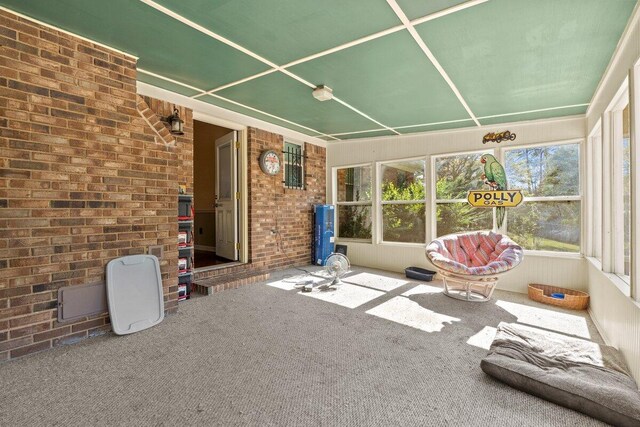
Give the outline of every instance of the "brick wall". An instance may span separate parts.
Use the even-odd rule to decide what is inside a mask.
[[[104,281],[105,264],[110,260],[123,255],[144,253],[149,245],[163,245],[166,255],[161,265],[167,312],[177,310],[177,185],[184,182],[192,190],[192,120],[190,111],[181,108],[187,134],[166,145],[137,109],[140,100],[136,94],[136,65],[134,59],[0,11],[0,361],[70,342],[109,330],[107,314],[58,325],[56,307],[57,291],[60,287]],[[141,100],[159,117],[169,115],[173,106],[155,99]]]
[[[185,136],[170,136],[159,119],[173,113],[173,104],[136,95],[136,63],[131,58],[0,10],[0,362],[110,331],[107,313],[63,324],[57,323],[57,292],[60,287],[103,282],[106,264],[115,257],[144,253],[150,245],[162,245],[165,251],[161,266],[167,313],[177,311],[177,204],[178,184],[186,184],[188,193],[193,193],[193,122],[191,110],[178,107],[185,124]],[[257,158],[264,149],[283,150],[282,136],[249,127],[248,132],[249,220],[249,264],[203,273],[199,277],[215,277],[226,288],[250,282],[252,277],[264,277],[265,272],[292,265],[307,264],[311,258],[312,204],[325,202],[325,149],[306,143],[305,190],[283,189],[282,177],[274,178],[261,173]]]

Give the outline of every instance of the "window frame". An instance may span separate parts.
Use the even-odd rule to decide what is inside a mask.
[[[613,100],[603,114],[604,122],[609,126],[603,126],[602,132],[603,148],[603,156],[606,151],[604,166],[602,174],[610,178],[603,182],[603,190],[608,190],[609,198],[603,213],[609,221],[604,221],[603,228],[603,254],[602,271],[614,274],[627,286],[627,291],[631,291],[631,275],[624,274],[624,239],[616,239],[615,236],[624,235],[624,192],[614,190],[623,188],[623,175],[622,168],[617,166],[622,164],[623,148],[621,143],[623,134],[622,126],[623,120],[622,115],[625,108],[631,105],[631,93],[629,89],[629,80],[626,78]],[[633,217],[632,215],[630,239],[633,244]],[[630,166],[633,180],[633,169],[638,166],[633,164],[633,157]],[[632,182],[631,193],[632,200],[634,190]],[[633,245],[630,257],[633,258]],[[633,213],[633,199],[631,207]],[[629,133],[633,133],[632,127]]]
[[[577,252],[567,252],[532,249],[524,249],[527,254],[551,256],[554,257],[560,257],[579,258],[583,257],[585,245],[583,230],[583,226],[585,222],[583,202],[584,196],[584,173],[583,166],[585,162],[584,151],[585,153],[585,141],[581,138],[574,139],[542,142],[542,143],[523,144],[497,148],[499,159],[502,165],[506,167],[506,152],[516,150],[552,146],[569,145],[576,144],[579,148],[579,157],[578,190],[579,194],[576,196],[546,196],[528,197],[523,195],[523,199],[522,203],[531,202],[551,202],[574,201],[580,202],[580,222],[579,226],[580,238],[580,244]],[[509,218],[509,210],[507,210],[505,221],[500,232],[507,233]]]
[[[376,208],[375,221],[375,235],[373,232],[371,237],[374,237],[376,244],[396,246],[419,247],[423,247],[427,244],[427,240],[429,235],[429,228],[427,224],[427,208],[426,204],[428,199],[428,195],[427,191],[429,187],[428,182],[428,159],[426,155],[418,156],[380,161],[376,162],[375,175],[375,182],[376,186],[375,195]],[[382,201],[382,169],[383,165],[388,164],[406,162],[410,161],[424,161],[424,166],[423,170],[424,174],[424,184],[425,198],[422,200]],[[420,203],[425,203],[425,230],[424,243],[403,242],[391,241],[385,241],[383,233],[383,205],[389,205],[394,204],[398,205],[405,204],[417,204]]]
[[[306,190],[305,179],[305,143],[292,140],[288,139],[284,139],[282,149],[283,156],[282,157],[283,186],[285,189],[296,190]],[[297,186],[291,186],[287,184],[287,165],[296,166],[298,165],[292,165],[289,161],[286,149],[287,144],[297,146],[300,148],[300,173],[301,173],[299,185]]]
[[[585,166],[583,169],[585,178],[589,175],[590,179],[584,179],[583,185],[587,186],[585,192],[588,196],[583,204],[585,208],[585,219],[584,234],[586,238],[585,255],[596,259],[602,264],[602,255],[603,241],[602,237],[603,219],[603,153],[602,124],[599,119],[588,138],[586,145],[586,155]],[[587,171],[592,172],[587,175]]]
[[[463,202],[468,203],[468,199],[437,199],[436,189],[437,181],[437,174],[436,163],[439,158],[455,157],[473,154],[484,154],[488,153],[495,156],[498,148],[491,148],[451,153],[435,154],[431,156],[431,205],[431,216],[432,220],[431,229],[431,236],[436,237],[437,235],[437,203],[459,203]],[[492,211],[492,228],[495,230],[496,220],[493,208]]]
[[[375,191],[372,191],[371,198],[369,201],[357,201],[349,202],[345,201],[341,202],[338,199],[338,170],[345,169],[368,167],[371,169],[371,185],[373,186],[375,182],[375,168],[373,163],[362,163],[350,165],[332,167],[332,197],[333,203],[336,208],[334,221],[335,237],[336,241],[344,242],[367,243],[371,243],[374,241],[375,231],[375,211],[374,207]],[[339,236],[339,225],[338,218],[339,206],[371,206],[371,239],[364,239]]]

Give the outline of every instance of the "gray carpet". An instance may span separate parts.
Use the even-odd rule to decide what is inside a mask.
[[[487,326],[496,326],[500,321],[515,322],[519,317],[496,304],[498,300],[519,308],[521,304],[552,310],[527,300],[525,295],[497,291],[491,303],[479,304],[461,302],[436,292],[397,297],[417,285],[409,282],[353,309],[261,283],[181,303],[180,312],[150,330],[127,336],[106,335],[0,365],[0,426],[70,425],[259,425],[388,426],[392,425],[477,426],[593,426],[602,424],[590,418],[507,387],[486,376],[478,365],[488,350],[467,344],[468,339]],[[430,332],[366,313],[395,297],[423,313],[437,312],[457,320],[442,324],[440,332]],[[585,313],[555,311],[569,314],[557,322],[563,329],[574,320],[584,324],[593,340],[600,340],[590,321],[580,321]],[[401,275],[373,272],[393,280],[404,279]],[[522,316],[534,323],[537,313]],[[285,277],[284,283],[298,278]]]

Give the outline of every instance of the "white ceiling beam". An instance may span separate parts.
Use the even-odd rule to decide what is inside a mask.
[[[34,22],[47,28],[55,30],[60,32],[77,38],[96,45],[110,50],[124,55],[137,60],[139,59],[139,57],[131,53],[121,50],[109,45],[93,40],[89,38],[73,32],[64,29],[55,25],[48,23],[42,21],[30,16],[20,13],[16,11],[0,5],[0,10],[13,14],[29,21]]]
[[[199,96],[209,95],[230,103],[273,118],[316,133],[322,136],[336,140],[340,139],[303,125],[297,123],[280,117],[263,111],[243,104],[223,97],[216,94],[209,94],[201,89],[191,86],[170,78],[138,68],[137,71],[166,81],[178,85],[194,90],[200,91]],[[198,99],[195,100],[205,102]]]
[[[578,104],[555,107],[546,108],[508,113],[477,117],[479,120],[491,118],[507,117],[517,115],[549,111],[587,106],[590,105],[585,103],[583,104]],[[397,126],[393,127],[393,129],[398,130],[409,129],[419,127],[433,126],[438,125],[456,123],[471,121],[471,117],[470,118],[462,119],[438,122],[426,123],[413,125]],[[383,128],[379,128],[362,131],[335,133],[331,134],[331,136],[340,136],[379,131],[386,130]],[[550,120],[548,119],[535,119],[538,120]],[[569,117],[575,117],[574,115]]]
[[[408,129],[418,127],[427,126],[431,126],[444,124],[457,123],[470,121],[473,119],[469,118],[464,118],[466,119],[461,119],[446,121],[428,123],[412,125],[400,126],[394,128],[397,129]]]
[[[200,96],[206,94],[204,90],[176,80],[149,71],[138,67],[136,72],[138,72],[175,84],[201,93],[195,96]]]
[[[398,135],[400,135],[400,133],[394,130],[394,129],[383,124],[357,109],[339,98],[334,96],[333,100],[348,108],[382,127]]]
[[[399,25],[382,31],[363,37],[341,45],[304,57],[282,65],[282,68],[288,68],[315,59],[343,50],[347,49],[354,46],[400,31],[404,29],[404,25]]]
[[[368,42],[405,29],[405,25],[401,24],[349,42],[290,62],[280,66],[277,68],[285,69],[334,53]],[[411,21],[411,25],[416,25],[436,19],[485,2],[490,0],[473,0],[421,17]],[[276,71],[276,68],[262,73],[257,74],[210,90],[206,93],[213,93],[231,87]]]
[[[315,145],[326,147],[327,142],[319,137],[307,135],[293,129],[279,125],[274,124],[260,119],[210,104],[203,101],[194,99],[154,86],[138,81],[137,86],[138,93],[143,96],[148,96],[186,107],[193,110],[193,119],[236,130],[241,130],[247,127],[253,127],[276,133],[295,140],[308,142]]]
[[[411,21],[410,22],[412,26],[418,25],[438,18],[446,16],[465,9],[466,9],[486,2],[490,0],[471,0],[442,10]]]
[[[293,73],[240,45],[198,24],[159,4],[152,0],[140,0],[141,2],[190,27],[214,39],[242,52],[274,69],[272,71],[279,71],[305,85],[315,89],[316,85],[309,82],[297,75]],[[382,124],[344,101],[340,100],[339,103],[371,121],[392,131],[392,129]],[[217,96],[215,94],[216,88],[206,93],[212,96]],[[238,103],[237,104],[250,109],[252,108]],[[262,111],[253,109],[263,114],[268,114]],[[284,119],[274,116],[273,117],[283,121]],[[257,76],[250,76],[250,81]],[[323,134],[321,135],[329,137],[331,136]],[[230,100],[220,97],[228,101]],[[202,93],[197,96],[202,96]],[[338,99],[334,97],[337,102]]]
[[[581,104],[576,104],[563,106],[553,107],[524,111],[509,113],[498,114],[494,115],[490,115],[478,117],[478,119],[482,119],[502,117],[532,113],[542,112],[549,111],[579,107],[589,106],[589,103],[583,103]]]
[[[225,44],[273,68],[279,69],[278,65],[232,41],[198,24],[159,4],[152,0],[139,0],[143,3],[176,20],[200,32]]]
[[[206,94],[211,94],[225,89],[231,87],[247,82],[252,80],[272,73],[278,71],[275,69],[270,69],[265,71],[233,82],[223,85],[211,90],[207,91]],[[192,96],[197,97],[202,96],[202,94]]]
[[[338,141],[332,141],[332,144],[350,143],[357,142],[364,142],[377,139],[392,138],[410,138],[422,135],[440,135],[470,132],[482,132],[484,129],[488,131],[493,128],[506,126],[513,127],[536,124],[548,124],[562,122],[569,122],[579,120],[584,121],[586,116],[583,114],[575,115],[542,119],[527,120],[512,122],[506,122],[488,125],[484,125],[480,127],[473,126],[473,127],[445,129],[439,129],[409,133],[404,133],[398,136],[371,136],[359,139],[351,139],[345,138]],[[466,120],[471,122],[471,119]],[[344,136],[349,135],[345,133]]]
[[[451,14],[488,1],[489,0],[473,0],[424,16],[410,22],[395,0],[386,0],[401,21],[402,24],[315,54],[291,62],[281,66],[230,40],[210,30],[151,0],[139,0],[145,4],[184,24],[257,60],[272,68],[271,69],[221,86],[207,91],[202,91],[191,98],[197,98],[208,94],[243,107],[321,134],[326,137],[336,138],[254,108],[222,97],[214,93],[278,71],[313,89],[317,86],[286,69],[295,65],[352,47],[401,30],[406,28],[422,50],[442,76],[477,126],[481,125],[455,85],[421,38],[413,26],[425,22]],[[396,130],[380,122],[341,99],[334,96],[335,101],[376,124],[400,136]]]
[[[337,133],[331,134],[331,136],[335,136],[352,135],[365,133],[374,132],[386,131],[388,129],[382,128],[375,128],[377,129],[372,129],[359,131],[349,132]]]
[[[296,126],[319,134],[322,136],[336,140],[339,139],[332,136],[303,125],[297,123],[283,118],[266,112],[255,108],[215,94],[210,94],[208,95],[241,107],[245,108],[250,110],[273,118]]]
[[[417,32],[403,11],[395,0],[387,0],[387,2],[409,32],[424,53],[441,75],[465,109],[477,126],[481,126],[481,125],[477,118],[451,79]],[[475,2],[473,6],[480,3]]]

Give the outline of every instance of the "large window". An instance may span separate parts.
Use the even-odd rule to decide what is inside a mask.
[[[492,229],[493,225],[493,209],[474,208],[467,203],[467,192],[471,190],[480,189],[484,186],[481,177],[483,170],[479,157],[486,152],[443,156],[434,158],[436,236],[473,230]]]
[[[382,233],[382,240],[387,242],[424,243],[426,239],[425,196],[425,159],[420,159],[385,163],[381,165],[380,174]]]
[[[581,205],[580,198],[580,145],[577,143],[509,149],[505,150],[505,165],[509,188],[522,190],[525,198],[521,206],[507,210],[507,233],[517,242],[527,249],[566,252],[580,252],[580,244]]]
[[[337,191],[336,195],[337,215],[337,222],[338,237],[342,238],[361,239],[371,239],[372,233],[372,205],[371,166],[358,166],[336,169],[336,175]]]

